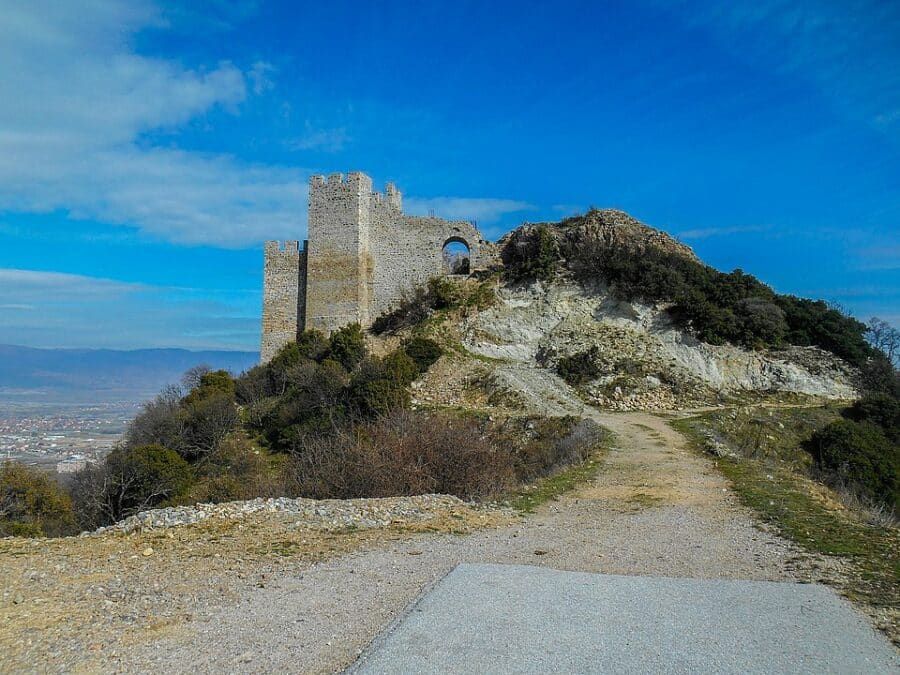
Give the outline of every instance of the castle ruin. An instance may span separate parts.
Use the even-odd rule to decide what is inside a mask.
[[[371,177],[358,173],[311,176],[309,190],[308,240],[301,247],[299,241],[268,241],[265,245],[261,360],[266,363],[284,346],[305,330],[313,328],[329,333],[347,324],[359,322],[365,329],[381,314],[397,304],[404,293],[436,276],[449,273],[444,256],[445,247],[457,241],[469,249],[469,271],[486,269],[496,262],[495,246],[485,240],[471,222],[405,215],[402,211],[402,195],[393,183],[387,183],[384,193],[373,192]]]

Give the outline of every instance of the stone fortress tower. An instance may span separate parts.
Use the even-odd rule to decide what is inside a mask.
[[[495,246],[485,240],[473,224],[465,221],[448,221],[440,218],[403,215],[401,192],[391,183],[387,183],[385,193],[372,192],[372,179],[362,173],[336,174],[327,177],[311,176],[309,190],[308,239],[301,248],[299,241],[268,241],[265,245],[264,281],[261,360],[266,363],[284,346],[306,329],[316,328],[327,334],[345,325],[357,322],[366,328],[382,313],[398,302],[404,292],[425,283],[432,277],[448,273],[443,257],[444,247],[453,242],[460,242],[469,248],[470,271],[487,269],[498,260]]]

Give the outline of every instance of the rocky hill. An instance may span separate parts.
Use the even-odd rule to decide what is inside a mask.
[[[496,305],[468,319],[463,326],[463,346],[473,354],[534,367],[555,369],[562,358],[592,351],[598,375],[578,386],[592,404],[615,409],[670,409],[713,404],[749,395],[788,393],[839,399],[856,398],[855,370],[839,358],[821,348],[792,346],[776,350],[749,350],[731,345],[708,345],[675,326],[669,317],[657,307],[615,299],[607,289],[599,288],[589,293],[569,282],[560,280],[521,288],[499,288]]]
[[[564,374],[568,363],[580,362],[584,372],[570,379],[586,402],[608,409],[676,409],[745,401],[763,397],[800,395],[849,401],[860,394],[860,371],[857,365],[816,344],[834,336],[814,333],[822,316],[838,327],[831,332],[857,348],[863,326],[818,303],[779,295],[753,278],[738,272],[723,274],[705,266],[688,246],[618,210],[596,210],[556,223],[525,224],[499,241],[508,267],[493,288],[495,302],[479,311],[468,311],[452,329],[470,360],[464,365],[430,374],[420,388],[420,395],[448,403],[467,398],[461,382],[480,382],[485,396],[510,401],[521,391],[521,368],[541,368]],[[810,319],[801,314],[811,305]],[[706,315],[696,311],[705,304]],[[520,374],[508,377],[511,368]]]

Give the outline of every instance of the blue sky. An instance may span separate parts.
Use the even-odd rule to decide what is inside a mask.
[[[525,221],[556,219],[591,206],[620,208],[679,237],[720,270],[742,267],[783,292],[830,299],[865,321],[874,314],[900,326],[900,2],[559,2],[205,2],[86,0],[75,2],[0,0],[0,342],[44,346],[258,348],[263,240],[305,237],[308,175],[363,169],[377,184],[393,179],[404,192],[407,211],[475,219],[491,239]]]

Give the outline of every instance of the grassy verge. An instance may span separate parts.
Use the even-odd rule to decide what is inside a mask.
[[[558,499],[562,495],[591,480],[598,474],[604,462],[605,456],[611,444],[611,435],[598,445],[593,454],[581,464],[568,467],[511,493],[505,501],[513,508],[524,514],[534,513],[538,507],[550,501]]]
[[[870,606],[880,618],[881,626],[895,643],[900,645],[900,628],[897,624],[897,611],[900,606],[900,537],[896,530],[865,522],[860,515],[845,507],[829,495],[828,490],[804,476],[796,459],[791,458],[783,444],[780,452],[760,457],[724,457],[716,459],[718,468],[728,479],[742,503],[755,510],[763,521],[772,525],[785,537],[794,541],[809,552],[839,558],[843,564],[842,578],[834,583],[845,596]],[[742,439],[732,437],[726,433],[716,417],[720,412],[673,422],[673,426],[686,435],[698,450],[705,451],[711,431],[721,441],[732,447],[739,447]],[[796,410],[785,416],[797,416]]]

